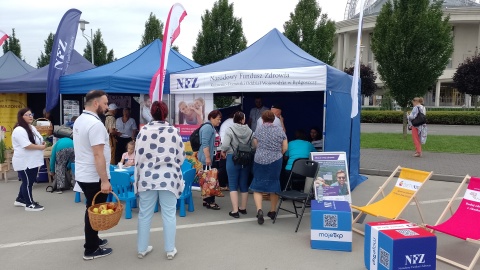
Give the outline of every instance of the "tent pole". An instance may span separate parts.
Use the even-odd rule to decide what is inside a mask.
[[[64,95],[60,94],[60,102],[59,100],[60,106],[60,125],[62,126],[64,124],[63,113],[63,96]]]
[[[325,143],[326,127],[326,123],[327,101],[327,95],[328,91],[326,90],[324,91],[323,116],[323,121],[322,140],[322,151],[325,151]]]

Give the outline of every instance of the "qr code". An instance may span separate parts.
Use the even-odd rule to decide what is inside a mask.
[[[324,214],[323,217],[323,224],[324,228],[338,228],[338,216],[336,215],[328,214]]]
[[[389,269],[390,259],[390,254],[386,251],[384,249],[380,248],[379,257],[379,264],[380,264],[386,268]]]
[[[415,236],[420,235],[414,231],[410,229],[402,229],[400,230],[396,230],[396,231],[404,236]]]

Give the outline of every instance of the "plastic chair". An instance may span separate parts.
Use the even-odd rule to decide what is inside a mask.
[[[480,257],[480,230],[478,230],[478,225],[480,222],[480,215],[479,208],[475,207],[480,205],[480,178],[467,175],[463,180],[458,188],[452,197],[441,215],[434,226],[425,225],[427,228],[476,244],[478,249],[474,257],[468,266],[459,263],[441,256],[437,255],[437,259],[462,269],[472,270]],[[451,206],[469,179],[470,181],[467,187],[463,198],[455,212],[454,213]],[[445,217],[448,211],[450,211],[452,216],[441,224],[440,223]]]
[[[75,195],[74,202],[77,203],[81,202],[81,192],[75,191]],[[73,175],[75,175],[75,163],[70,163],[70,168]]]
[[[180,211],[180,217],[185,217],[186,215],[185,204],[188,204],[188,209],[189,213],[194,211],[193,197],[191,189],[191,187],[193,183],[195,177],[196,171],[195,169],[191,169],[183,173],[183,179],[185,182],[184,190],[177,201],[177,210],[179,207]]]
[[[181,168],[182,173],[186,172],[194,167],[193,166],[190,162],[189,162],[186,160],[182,163]]]
[[[388,219],[394,220],[398,219],[408,205],[414,200],[423,224],[425,222],[416,196],[423,185],[432,175],[433,171],[429,172],[405,168],[398,166],[395,170],[365,206],[359,206],[351,205],[351,207],[360,211],[354,220],[352,224],[355,224],[365,213],[377,217],[382,217]],[[383,192],[389,183],[400,170],[400,172],[395,186],[386,197]],[[364,232],[356,228],[352,228],[352,230],[360,234],[364,235]],[[380,193],[385,197],[375,202],[374,202]]]
[[[136,208],[136,198],[135,193],[131,191],[131,187],[130,177],[127,173],[111,171],[110,173],[111,177],[110,182],[111,183],[113,192],[116,193],[120,201],[125,201],[125,219],[132,219],[132,208]]]
[[[315,178],[317,172],[319,164],[315,162],[305,159],[298,159],[294,162],[285,190],[276,194],[279,196],[279,202],[273,222],[274,224],[276,220],[280,209],[295,214],[297,218],[299,218],[295,231],[297,232],[305,210],[307,203],[313,195],[312,191],[313,185],[313,181],[309,182],[309,187],[304,188],[304,190],[293,190],[292,187],[293,180],[292,179],[292,175]],[[282,203],[287,200],[291,200],[292,202],[294,211],[289,209],[281,208]],[[297,208],[301,208],[301,212],[298,214]],[[296,205],[296,203],[301,203],[301,206]],[[306,180],[304,186],[308,183]]]

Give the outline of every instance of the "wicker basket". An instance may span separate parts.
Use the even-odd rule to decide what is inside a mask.
[[[104,215],[92,212],[94,208],[98,208],[101,205],[105,205],[109,203],[103,203],[95,204],[95,200],[100,191],[93,197],[92,205],[88,209],[88,214],[91,226],[94,230],[99,231],[107,230],[116,226],[121,218],[123,212],[124,206],[120,201],[118,197],[114,192],[109,192],[114,195],[117,200],[117,206],[115,212],[111,214]]]
[[[33,121],[32,125],[36,127],[37,131],[42,135],[46,134],[48,136],[52,135],[53,133],[54,128],[52,123],[49,119],[45,118],[38,118]],[[37,125],[37,121],[47,121],[51,124],[48,126],[39,126]]]

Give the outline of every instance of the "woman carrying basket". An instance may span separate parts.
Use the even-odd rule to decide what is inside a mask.
[[[142,127],[137,137],[135,149],[135,156],[136,164],[134,177],[135,179],[134,187],[139,199],[138,235],[137,246],[138,258],[142,258],[152,251],[153,247],[149,243],[151,222],[156,204],[160,202],[163,223],[164,249],[169,260],[173,259],[178,251],[175,246],[176,224],[176,203],[184,188],[184,183],[180,165],[184,162],[185,157],[185,153],[182,139],[177,129],[165,121],[168,114],[168,106],[163,102],[154,101],[151,107],[151,113],[153,120]]]

